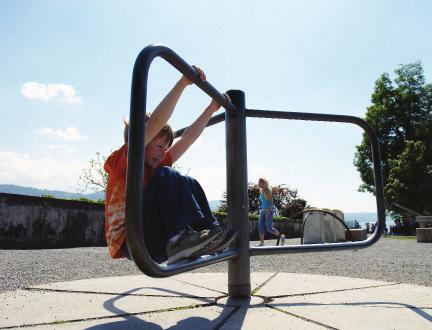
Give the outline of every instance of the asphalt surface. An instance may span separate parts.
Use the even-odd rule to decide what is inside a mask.
[[[392,282],[432,286],[432,243],[417,243],[415,237],[408,239],[384,237],[377,243],[371,247],[359,250],[262,256],[251,257],[251,272],[277,272],[331,275],[380,280]],[[142,274],[132,262],[125,259],[111,260],[105,247],[90,247],[84,248],[37,250],[0,250],[0,292],[10,291],[34,285],[82,279]],[[217,264],[198,269],[196,272],[227,272],[227,262]],[[298,239],[287,240],[287,244],[298,244]],[[275,241],[267,241],[269,245]],[[251,242],[252,246],[258,242]]]

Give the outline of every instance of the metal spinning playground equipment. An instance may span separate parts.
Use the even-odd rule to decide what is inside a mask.
[[[149,45],[143,49],[137,57],[133,71],[131,98],[126,201],[126,240],[133,260],[141,271],[150,277],[165,277],[223,261],[228,261],[228,293],[233,298],[250,296],[251,291],[250,270],[250,256],[356,249],[367,247],[378,241],[385,227],[385,213],[379,144],[376,133],[366,121],[358,117],[341,115],[263,110],[245,109],[245,93],[240,90],[231,90],[227,92],[233,103],[227,102],[223,95],[208,82],[200,80],[194,69],[173,51],[164,45]],[[346,123],[359,125],[368,135],[371,145],[376,193],[376,203],[378,219],[377,228],[371,237],[363,241],[279,246],[250,247],[249,236],[247,174],[246,117],[270,118],[278,119]],[[218,254],[203,256],[193,260],[182,260],[172,264],[156,263],[148,253],[142,227],[143,215],[143,206],[144,148],[145,118],[147,101],[147,87],[149,67],[155,57],[161,57],[186,76],[210,97],[217,100],[225,109],[225,113],[213,116],[209,122],[209,126],[225,121],[227,192],[228,215],[227,222],[228,227],[238,230],[239,234],[234,247]],[[183,129],[176,132],[177,137],[182,133]]]

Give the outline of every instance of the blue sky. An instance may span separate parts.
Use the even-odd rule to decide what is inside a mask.
[[[107,155],[122,144],[122,118],[129,115],[131,73],[135,59],[142,48],[151,43],[167,44],[190,64],[195,63],[205,69],[209,81],[219,90],[238,89],[245,91],[247,108],[343,114],[363,117],[369,104],[375,81],[384,72],[392,73],[399,65],[421,60],[428,83],[432,75],[432,45],[430,41],[432,3],[427,1],[115,1],[4,1],[0,2],[0,102],[2,138],[0,142],[0,184],[15,184],[42,188],[76,191],[81,170],[97,152]],[[264,119],[247,119],[249,181],[256,181],[261,176],[267,177],[271,184],[285,184],[294,189],[313,206],[340,209],[344,211],[375,211],[375,198],[370,194],[356,192],[361,180],[352,163],[356,146],[361,140],[361,130],[351,125],[284,121]],[[225,189],[225,155],[224,126],[220,124],[209,129],[177,164],[201,182],[210,200],[219,199]],[[162,60],[155,60],[150,71],[149,86],[149,107],[153,109],[181,75]],[[211,100],[193,85],[184,94],[170,122],[176,129],[188,125]]]

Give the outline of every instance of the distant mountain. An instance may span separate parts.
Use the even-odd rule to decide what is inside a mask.
[[[26,187],[14,185],[4,184],[0,184],[0,192],[7,193],[15,194],[32,196],[51,195],[57,198],[65,199],[69,199],[86,198],[92,200],[104,199],[106,194],[102,191],[88,194],[76,193],[61,191],[53,190],[41,189],[30,187]]]
[[[105,193],[102,191],[94,193],[87,194],[67,192],[63,191],[41,189],[30,187],[25,187],[16,185],[4,184],[0,184],[0,192],[7,193],[15,194],[32,196],[51,195],[57,198],[66,199],[70,199],[85,198],[93,200],[105,199]],[[220,204],[220,200],[210,200],[209,203],[211,211],[216,211]]]

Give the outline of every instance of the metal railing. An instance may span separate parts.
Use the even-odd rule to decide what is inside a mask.
[[[382,233],[385,225],[385,214],[379,145],[377,136],[371,126],[364,120],[353,116],[246,109],[244,92],[237,90],[231,90],[227,92],[231,99],[231,104],[208,81],[201,81],[193,68],[170,49],[162,45],[150,45],[143,49],[136,60],[133,72],[131,100],[126,199],[126,238],[130,253],[134,261],[141,271],[150,276],[157,277],[168,276],[228,259],[228,291],[231,296],[250,296],[250,256],[349,249],[366,247],[376,242]],[[368,135],[371,145],[375,182],[375,187],[378,221],[377,228],[372,236],[365,241],[324,244],[309,244],[289,246],[281,246],[249,247],[248,197],[247,183],[246,117],[350,123],[360,126]],[[210,120],[208,127],[225,120],[226,144],[228,227],[238,230],[239,234],[233,249],[211,256],[204,256],[194,260],[183,260],[170,265],[156,263],[148,253],[143,235],[142,222],[149,219],[143,219],[143,197],[145,118],[147,98],[147,84],[149,67],[154,57],[161,57],[180,71],[212,98],[217,100],[226,110],[225,114],[216,115]],[[175,132],[175,136],[181,135],[184,129]]]

